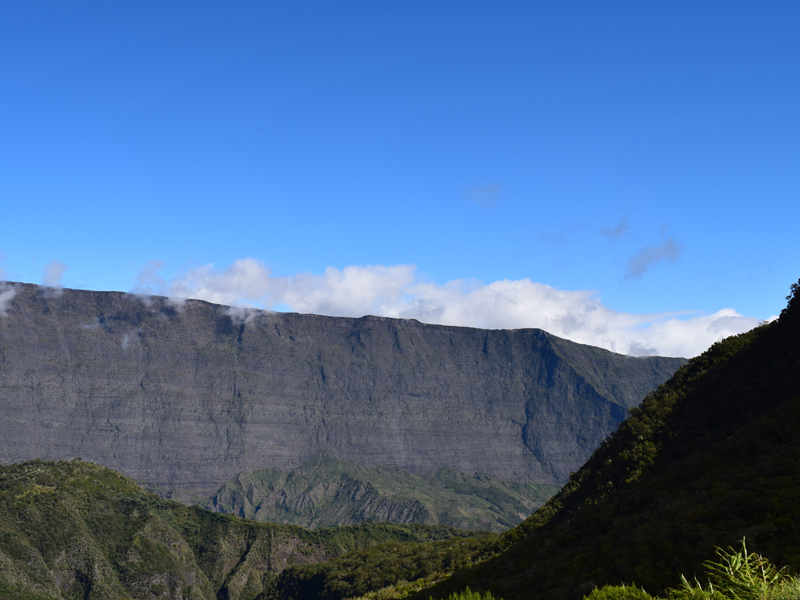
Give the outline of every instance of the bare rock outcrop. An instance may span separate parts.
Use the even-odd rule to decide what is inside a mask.
[[[140,481],[173,488],[213,490],[239,473],[272,467],[290,470],[322,452],[368,466],[400,467],[418,473],[449,467],[465,473],[481,472],[517,482],[563,483],[627,414],[627,410],[686,362],[680,358],[630,357],[560,339],[540,330],[488,330],[422,324],[416,321],[373,317],[349,318],[239,310],[194,300],[178,304],[161,297],[142,298],[124,293],[65,290],[57,295],[35,285],[17,284],[0,320],[0,463],[78,457],[108,466]]]

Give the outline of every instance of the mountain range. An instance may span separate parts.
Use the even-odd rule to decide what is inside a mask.
[[[187,506],[149,494],[121,474],[83,461],[55,462],[36,461],[0,467],[0,598],[17,600],[127,598],[145,599],[308,600],[443,598],[466,588],[494,593],[496,598],[578,600],[598,585],[627,583],[627,596],[609,594],[606,598],[644,598],[638,585],[657,595],[678,584],[680,575],[702,577],[702,562],[715,557],[715,547],[738,546],[746,538],[747,548],[796,573],[800,570],[800,311],[800,285],[798,281],[779,320],[721,341],[691,360],[644,399],[554,496],[520,525],[502,534],[473,536],[444,526],[372,524],[308,530],[289,525],[263,524]]]
[[[7,284],[14,293],[0,318],[0,463],[81,458],[109,467],[145,484],[208,495],[239,474],[273,468],[289,471],[324,453],[364,466],[401,468],[420,475],[448,468],[471,475],[477,473],[514,482],[560,485],[625,418],[629,409],[686,362],[680,358],[625,356],[561,339],[540,330],[487,330],[422,324],[413,320],[366,317],[356,319],[238,309],[192,300],[179,302],[162,297],[48,288],[25,284]]]

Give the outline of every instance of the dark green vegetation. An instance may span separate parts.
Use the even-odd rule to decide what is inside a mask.
[[[441,526],[373,524],[312,530],[286,525],[260,524],[164,500],[139,488],[134,482],[109,469],[81,461],[50,463],[35,461],[0,468],[0,596],[3,600],[160,598],[202,600],[250,600],[268,594],[279,581],[279,573],[289,566],[329,560],[385,543],[398,544],[407,549],[425,543],[475,546],[478,542],[453,529]]]
[[[454,571],[467,568],[488,557],[487,550],[497,536],[488,536],[484,538],[453,538],[445,541],[417,544],[387,543],[362,551],[354,552],[329,562],[315,565],[296,565],[282,572],[271,600],[340,600],[356,597],[405,582],[413,582],[424,578],[429,584],[442,579]]]
[[[679,600],[720,600],[724,598],[739,600],[795,600],[800,597],[800,578],[789,576],[787,566],[779,569],[762,556],[748,552],[744,539],[741,551],[717,549],[718,561],[709,560],[704,563],[708,583],[703,587],[696,579],[692,583],[682,576],[680,587],[669,590],[670,597]]]
[[[474,589],[490,590],[506,600],[521,598],[579,599],[596,586],[634,584],[655,595],[676,584],[680,573],[703,580],[702,562],[714,556],[714,546],[734,546],[745,536],[749,547],[772,562],[800,572],[800,293],[794,284],[788,305],[778,321],[720,342],[679,370],[673,378],[649,395],[613,435],[608,438],[559,493],[521,525],[503,535],[494,548],[499,555],[434,587],[425,594],[441,597],[468,584]]]
[[[786,567],[778,569],[762,556],[748,551],[743,539],[741,551],[717,549],[719,560],[707,560],[704,565],[707,582],[704,586],[696,578],[692,583],[682,575],[680,587],[668,589],[668,597],[672,600],[797,600],[800,596],[800,577],[791,576]],[[643,590],[634,586],[607,586],[593,590],[585,600],[658,600]]]
[[[196,300],[177,304],[167,299],[108,292],[65,290],[58,296],[38,286],[14,284],[15,294],[0,322],[0,464],[36,459],[59,460],[81,457],[148,484],[207,496],[238,474],[267,468],[294,469],[323,452],[368,467],[399,467],[420,474],[447,468],[470,474],[478,472],[505,480],[562,485],[643,396],[674,373],[685,360],[659,357],[629,357],[563,340],[539,330],[495,331],[421,324],[417,321],[371,317],[357,319],[237,310]]]
[[[469,476],[447,468],[427,475],[417,475],[395,468],[368,468],[324,454],[288,473],[274,468],[240,475],[220,488],[204,506],[211,510],[263,522],[289,523],[312,528],[373,522],[440,524],[462,529],[504,531],[520,523],[557,491],[557,487],[544,484],[536,485],[502,481],[485,475]]]

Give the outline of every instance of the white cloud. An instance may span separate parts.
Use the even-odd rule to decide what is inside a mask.
[[[166,288],[167,294],[172,297],[201,299],[218,304],[233,305],[248,303],[261,303],[268,297],[271,279],[270,272],[261,262],[251,258],[235,260],[232,266],[225,270],[215,269],[213,264],[188,270],[171,281]]]
[[[163,266],[163,262],[155,260],[150,260],[137,276],[137,285],[133,288],[132,293],[143,295],[158,295],[166,292],[166,282],[161,277],[157,275],[157,270]]]
[[[8,309],[12,300],[17,292],[16,288],[12,285],[0,281],[0,317],[5,317],[8,313]],[[0,277],[2,277],[2,272],[0,272]]]
[[[257,317],[260,312],[258,309],[247,306],[228,306],[225,311],[225,314],[230,317],[230,318],[234,324],[239,325],[250,322]]]
[[[403,301],[403,296],[415,282],[415,267],[411,265],[383,266],[350,266],[340,270],[329,266],[323,275],[302,274],[284,278],[272,278],[273,286],[270,291],[274,302],[284,304],[299,312],[310,312],[329,315],[352,316],[361,316],[368,314],[390,316]]]
[[[44,269],[43,284],[44,288],[50,288],[45,290],[45,295],[49,297],[60,297],[62,293],[62,288],[61,279],[65,270],[69,267],[62,262],[55,260],[47,264]]]
[[[163,262],[156,260],[150,260],[140,272],[137,277],[137,285],[131,290],[146,307],[151,308],[154,306],[154,302],[153,295],[168,296],[168,304],[178,311],[182,310],[184,306],[185,295],[178,295],[178,292],[171,293],[167,282],[156,273],[163,266]]]
[[[2,266],[3,256],[0,252],[0,317],[3,317],[7,316],[7,312],[11,301],[16,294],[16,290],[14,286],[4,281],[5,271]]]
[[[48,287],[61,288],[61,279],[65,270],[68,268],[63,262],[57,261],[52,261],[45,266],[44,272],[43,285]]]
[[[680,313],[645,315],[617,312],[604,305],[593,291],[560,290],[528,279],[498,281],[488,284],[473,280],[454,280],[441,285],[422,281],[414,265],[328,267],[322,275],[306,273],[288,277],[273,276],[264,264],[254,259],[241,259],[225,270],[209,265],[189,270],[169,282],[162,282],[157,291],[173,297],[202,299],[212,302],[243,307],[284,305],[296,312],[358,317],[368,314],[400,318],[413,318],[428,323],[498,329],[539,328],[561,337],[627,354],[659,354],[669,356],[695,356],[723,337],[746,331],[757,325],[760,320],[744,316],[731,309],[723,309],[711,315]],[[235,311],[230,314],[241,322],[248,317],[249,311]]]
[[[138,344],[141,333],[140,329],[132,329],[125,333],[124,334],[121,343],[122,350],[126,352],[131,348],[133,344]]]

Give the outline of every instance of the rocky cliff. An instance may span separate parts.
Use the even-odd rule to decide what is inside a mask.
[[[627,414],[627,410],[681,366],[684,359],[653,357],[633,358],[570,342],[539,330],[492,330],[427,325],[411,320],[365,317],[359,319],[239,310],[195,300],[177,304],[165,298],[73,290],[55,291],[18,283],[0,321],[0,459],[1,463],[79,457],[108,466],[136,479],[166,487],[211,491],[240,472],[273,467],[290,470],[322,452],[368,466],[394,466],[422,473],[449,467],[467,473],[480,472],[518,482],[563,483]]]

